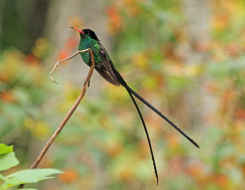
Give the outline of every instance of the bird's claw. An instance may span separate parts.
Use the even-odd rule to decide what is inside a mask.
[[[87,77],[84,81],[84,85],[86,85],[86,82],[88,87],[90,86],[90,80],[87,79]]]

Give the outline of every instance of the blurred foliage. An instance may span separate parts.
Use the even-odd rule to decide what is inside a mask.
[[[139,103],[150,135],[159,175],[159,186],[163,189],[201,189],[205,190],[228,189],[243,189],[245,173],[245,157],[243,153],[245,132],[244,128],[245,112],[244,89],[245,55],[244,0],[234,0],[214,1],[210,2],[211,12],[210,24],[211,28],[211,39],[209,44],[199,44],[195,47],[197,52],[208,52],[209,58],[204,64],[188,65],[184,64],[190,53],[184,44],[188,43],[185,31],[186,23],[180,1],[119,0],[113,2],[105,8],[105,12],[108,16],[108,32],[114,40],[114,47],[111,55],[117,68],[127,80],[129,85],[183,129],[200,144],[201,150],[197,149],[154,113]],[[115,87],[108,83],[104,82],[104,89],[94,96],[88,92],[78,108],[50,149],[39,167],[54,167],[66,172],[58,178],[59,184],[55,183],[49,184],[46,189],[85,189],[101,187],[107,189],[157,189],[155,177],[147,141],[138,115],[126,91],[122,88]],[[48,74],[53,66],[50,60],[54,50],[48,39],[39,38],[32,49],[32,53],[27,55],[13,47],[4,49],[1,53],[0,68],[0,135],[1,141],[7,144],[15,145],[17,154],[25,168],[30,166],[47,140],[58,126],[78,96],[80,88],[69,83],[55,86],[49,79]],[[185,126],[175,113],[182,109],[182,95],[194,85],[203,85],[205,92],[214,98],[216,106],[213,115],[206,113],[204,129]],[[57,54],[58,59],[64,58],[75,52],[78,41],[78,35],[68,38],[66,43]],[[200,84],[199,77],[204,75],[205,81]],[[196,118],[185,118],[190,121]]]
[[[36,1],[28,0],[23,1],[15,0],[0,0],[0,34],[1,38],[0,43],[0,49],[10,48],[14,46],[26,53],[30,53],[30,50],[34,43],[37,38],[42,36],[45,28],[46,15],[48,6],[48,0],[34,0]]]

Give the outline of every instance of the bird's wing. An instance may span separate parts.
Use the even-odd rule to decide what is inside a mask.
[[[107,81],[112,84],[118,86],[120,86],[120,84],[115,81],[111,76],[105,69],[106,68],[99,68],[95,67],[95,68],[100,75]]]
[[[111,77],[117,85],[118,87],[120,84],[120,82],[119,82],[117,77],[113,71],[111,64],[108,60],[106,56],[106,51],[103,47],[101,50],[100,48],[100,52],[99,54],[103,64],[106,69]]]

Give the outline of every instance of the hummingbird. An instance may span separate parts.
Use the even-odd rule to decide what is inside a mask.
[[[134,104],[141,119],[147,138],[150,150],[156,177],[157,179],[157,185],[158,183],[158,175],[156,166],[153,152],[149,136],[143,117],[137,104],[134,98],[134,96],[164,119],[165,120],[185,137],[193,144],[198,148],[199,148],[198,144],[188,136],[171,121],[159,111],[149,103],[133,90],[129,87],[121,75],[116,69],[108,53],[105,48],[101,43],[94,31],[90,29],[85,29],[81,30],[74,27],[70,27],[76,30],[80,33],[80,40],[78,50],[81,51],[87,49],[91,49],[93,53],[95,62],[95,68],[98,73],[107,81],[112,84],[116,86],[123,86],[126,90],[131,98]],[[90,67],[92,63],[89,51],[80,53],[80,54],[84,62]]]

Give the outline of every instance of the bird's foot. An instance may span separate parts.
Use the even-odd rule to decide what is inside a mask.
[[[90,80],[87,79],[87,77],[84,81],[84,85],[86,85],[86,82],[88,87],[90,86]]]

